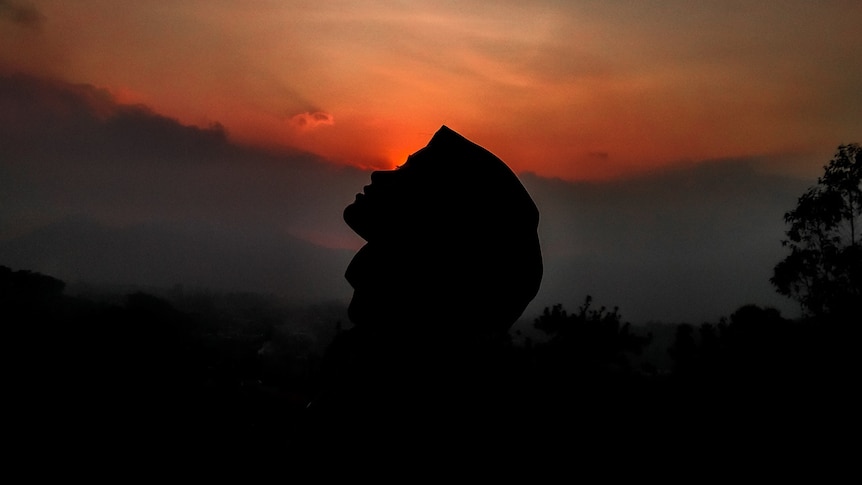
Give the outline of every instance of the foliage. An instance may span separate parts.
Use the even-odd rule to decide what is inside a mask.
[[[859,144],[840,145],[834,157],[824,169],[824,175],[798,199],[796,208],[786,213],[784,219],[789,226],[782,244],[790,249],[790,254],[775,266],[771,281],[779,293],[797,300],[809,315],[843,317],[855,314],[862,296],[862,245],[860,241],[860,216],[862,212],[862,151]]]
[[[786,343],[795,334],[789,322],[782,317],[779,311],[773,308],[764,308],[748,303],[730,315],[729,322],[723,318],[718,324],[704,323],[697,328],[689,324],[682,324],[677,327],[675,339],[668,352],[673,360],[673,371],[675,376],[703,386],[716,386],[719,380],[729,380],[735,385],[757,380],[765,373],[774,373],[775,366],[787,366],[798,358],[785,355],[792,346]],[[776,379],[773,374],[769,379]]]
[[[534,327],[550,336],[549,345],[565,351],[569,358],[594,366],[627,366],[626,353],[639,354],[650,338],[631,333],[630,324],[621,322],[621,316],[617,307],[609,312],[606,307],[592,308],[592,297],[588,295],[576,313],[569,314],[559,303],[551,308],[545,308],[542,315],[535,319]]]

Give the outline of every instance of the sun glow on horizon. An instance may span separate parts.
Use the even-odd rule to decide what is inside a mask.
[[[850,140],[862,133],[862,62],[862,39],[858,34],[862,5],[843,2],[795,3],[792,11],[763,3],[738,11],[715,5],[678,4],[673,13],[634,2],[561,4],[557,2],[503,2],[490,9],[480,2],[381,2],[370,5],[291,1],[219,2],[137,3],[118,8],[107,0],[30,0],[43,22],[25,24],[0,17],[0,68],[50,74],[69,81],[109,89],[120,103],[143,104],[182,123],[205,127],[220,123],[234,141],[270,148],[305,150],[337,163],[369,169],[392,169],[425,144],[443,123],[498,155],[516,171],[570,179],[614,178],[686,160],[715,159],[763,154],[812,151]]]

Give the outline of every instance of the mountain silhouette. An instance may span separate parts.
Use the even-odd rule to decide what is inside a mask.
[[[16,266],[54,274],[70,282],[84,282],[97,284],[169,287],[178,284],[224,291],[247,291],[278,294],[288,299],[312,301],[328,301],[339,295],[346,300],[349,289],[340,277],[350,257],[350,251],[322,247],[291,236],[260,228],[251,228],[243,232],[207,224],[154,223],[118,228],[107,226],[83,218],[67,218],[17,238],[0,242],[0,260]]]

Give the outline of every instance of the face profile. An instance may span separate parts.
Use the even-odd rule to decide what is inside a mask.
[[[514,173],[496,156],[443,125],[425,147],[411,155],[404,164],[395,170],[374,172],[368,185],[344,211],[344,221],[368,243],[359,250],[344,274],[354,291],[348,315],[356,326],[397,331],[414,331],[443,322],[456,322],[460,330],[471,332],[507,331],[537,293],[542,275],[542,259],[537,233],[539,211]]]
[[[366,241],[346,269],[345,276],[354,290],[347,314],[355,326],[338,334],[328,348],[322,364],[323,382],[317,398],[308,406],[314,413],[346,428],[337,435],[351,438],[386,429],[397,434],[407,422],[417,425],[417,415],[436,423],[489,413],[493,408],[502,415],[510,410],[507,381],[497,345],[505,342],[508,330],[539,290],[543,268],[537,229],[540,213],[515,174],[496,156],[443,125],[425,147],[411,155],[398,169],[373,172],[370,183],[343,212],[345,222]]]

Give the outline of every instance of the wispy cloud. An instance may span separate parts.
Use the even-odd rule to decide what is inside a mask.
[[[295,127],[302,130],[310,130],[318,128],[322,126],[330,126],[334,124],[334,117],[328,113],[320,111],[315,111],[313,112],[304,112],[296,114],[290,117],[289,123]]]

